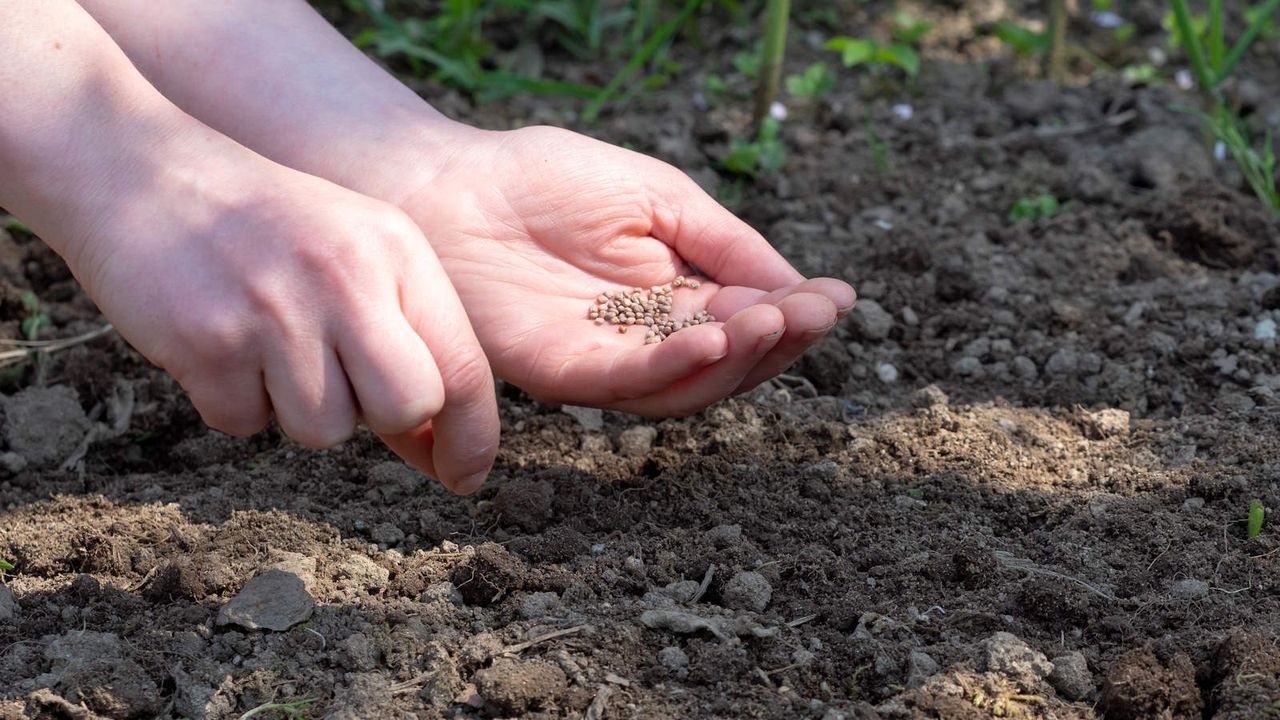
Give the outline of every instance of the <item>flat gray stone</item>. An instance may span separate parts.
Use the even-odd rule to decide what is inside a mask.
[[[1084,700],[1092,694],[1095,688],[1092,676],[1089,671],[1085,657],[1080,652],[1072,652],[1065,655],[1057,657],[1052,660],[1053,670],[1048,677],[1049,682],[1061,696],[1072,701]]]
[[[233,625],[252,630],[261,629],[283,631],[308,619],[314,610],[314,600],[308,592],[302,579],[295,574],[277,569],[270,569],[251,579],[234,598],[220,609],[217,620],[218,626]]]
[[[66,460],[78,447],[91,425],[82,408],[75,390],[69,387],[60,385],[49,387],[29,387],[3,400],[5,420],[4,436],[10,450],[25,460],[27,465],[38,467],[48,467]]]

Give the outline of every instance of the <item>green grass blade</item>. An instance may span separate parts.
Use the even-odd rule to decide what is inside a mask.
[[[9,562],[4,560],[0,560],[0,570],[11,571],[15,569],[15,566]]]
[[[600,88],[595,86],[549,79],[539,78],[504,72],[492,71],[481,76],[476,93],[477,102],[482,104],[502,99],[520,93],[527,93],[545,96],[565,97],[579,99],[593,99],[599,94]]]
[[[1223,64],[1225,49],[1223,7],[1223,0],[1209,0],[1208,52],[1208,60],[1210,67],[1214,72],[1219,80],[1225,77],[1221,72]]]
[[[687,0],[677,15],[658,29],[627,63],[592,100],[584,110],[582,118],[585,122],[593,122],[602,109],[617,93],[623,84],[628,80],[654,55],[663,44],[672,38],[689,19],[702,5],[705,0]]]
[[[1265,513],[1262,503],[1259,500],[1253,499],[1250,504],[1247,529],[1247,536],[1250,540],[1260,535]]]
[[[1186,0],[1171,0],[1174,15],[1175,27],[1180,42],[1187,55],[1202,93],[1207,97],[1211,97],[1216,87],[1216,80],[1211,70],[1206,63],[1205,56],[1198,36],[1194,29]]]
[[[1272,17],[1280,6],[1280,0],[1268,0],[1232,48],[1226,57],[1219,72],[1219,77],[1224,79],[1229,77],[1245,54],[1255,41],[1263,28]]]

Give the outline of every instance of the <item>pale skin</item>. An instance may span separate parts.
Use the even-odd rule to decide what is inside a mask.
[[[0,0],[6,16],[20,21],[0,28],[0,48],[19,65],[0,66],[0,81],[46,113],[0,108],[0,166],[20,169],[0,178],[0,204],[20,214],[63,255],[96,301],[137,349],[179,378],[210,425],[239,435],[259,429],[273,412],[289,435],[317,447],[343,439],[360,417],[406,460],[463,493],[478,487],[496,452],[498,426],[488,369],[544,400],[599,406],[651,416],[685,415],[754,386],[786,368],[854,304],[853,289],[836,279],[804,279],[754,231],[714,202],[683,174],[664,163],[562,130],[538,127],[500,133],[475,130],[445,118],[348,44],[302,1],[82,0],[119,49],[69,0],[34,4]],[[714,280],[677,294],[676,313],[705,309],[724,321],[683,330],[659,345],[643,345],[643,333],[622,335],[591,325],[585,310],[603,289],[662,284],[689,270],[690,262]],[[40,146],[28,142],[53,105],[67,124]],[[90,108],[64,106],[100,84],[114,92]],[[67,78],[59,85],[48,81],[51,64]],[[147,78],[127,66],[120,47]]]

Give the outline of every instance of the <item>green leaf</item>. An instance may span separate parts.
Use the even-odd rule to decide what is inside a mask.
[[[750,176],[755,175],[760,159],[761,149],[758,143],[750,143],[739,140],[732,140],[730,144],[730,151],[721,162],[722,168],[731,173]]]
[[[920,61],[918,55],[914,49],[906,45],[896,44],[880,49],[877,55],[877,59],[886,64],[894,65],[900,68],[913,78],[918,74]]]
[[[0,560],[0,570],[10,571],[15,570],[15,566],[9,562],[4,560]]]
[[[20,297],[23,307],[29,314],[38,312],[40,307],[40,302],[37,296],[32,291],[25,291]]]
[[[895,42],[909,45],[913,45],[920,41],[934,26],[930,23],[916,18],[904,10],[897,10],[892,17],[891,36]]]
[[[780,121],[771,117],[767,117],[762,121],[760,129],[755,139],[749,142],[739,138],[730,140],[730,152],[721,162],[722,169],[734,174],[753,177],[761,170],[769,172],[778,172],[784,167],[786,158],[786,148],[780,137]]]
[[[1149,84],[1156,80],[1158,76],[1157,70],[1154,65],[1147,63],[1142,64],[1127,66],[1122,69],[1122,77],[1129,83],[1138,83]]]
[[[841,36],[831,39],[825,44],[826,48],[840,53],[842,62],[845,67],[852,67],[872,61],[877,56],[878,44],[871,40]]]
[[[835,88],[835,77],[824,63],[814,63],[807,67],[803,74],[788,76],[785,81],[788,93],[796,97],[811,98],[817,98],[829,93]]]
[[[1038,196],[1035,200],[1040,217],[1047,218],[1056,215],[1060,208],[1060,203],[1056,197],[1047,193],[1045,193]]]
[[[1049,193],[1045,192],[1035,196],[1019,198],[1011,207],[1007,216],[1009,222],[1015,224],[1025,221],[1050,218],[1057,214],[1060,209],[1060,203],[1056,197]]]
[[[40,313],[25,318],[21,321],[20,328],[21,333],[24,339],[28,341],[33,341],[38,340],[40,330],[51,323],[47,315]]]
[[[1181,48],[1184,44],[1182,34],[1178,27],[1178,23],[1174,10],[1169,10],[1162,18],[1162,27],[1168,35],[1167,46],[1171,49]],[[1209,19],[1205,14],[1188,15],[1189,27],[1196,37],[1197,41],[1207,35],[1209,24]]]
[[[722,95],[727,93],[729,89],[725,80],[720,76],[716,74],[709,74],[704,80],[704,91],[710,95]]]
[[[1028,55],[1045,53],[1049,50],[1052,41],[1049,32],[1038,32],[1007,20],[1002,20],[997,23],[994,31],[997,38],[1020,54]]]
[[[753,79],[758,76],[761,63],[760,54],[758,50],[743,50],[734,54],[732,60],[735,70],[744,76]]]
[[[1258,537],[1260,534],[1265,515],[1265,510],[1262,504],[1259,500],[1255,499],[1250,502],[1247,530],[1247,538],[1252,539]]]

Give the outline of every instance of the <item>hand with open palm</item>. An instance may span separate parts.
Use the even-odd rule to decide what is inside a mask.
[[[785,369],[852,307],[856,295],[850,285],[835,279],[804,279],[757,233],[711,199],[688,176],[660,161],[556,128],[536,127],[500,133],[477,131],[403,207],[416,220],[444,264],[496,374],[542,400],[603,407],[652,416],[689,415],[722,398],[750,389]],[[707,276],[698,289],[676,289],[672,314],[677,320],[704,308],[720,321],[683,329],[659,344],[645,344],[642,330],[625,334],[592,323],[587,314],[595,298],[605,290],[662,285],[695,272]]]

